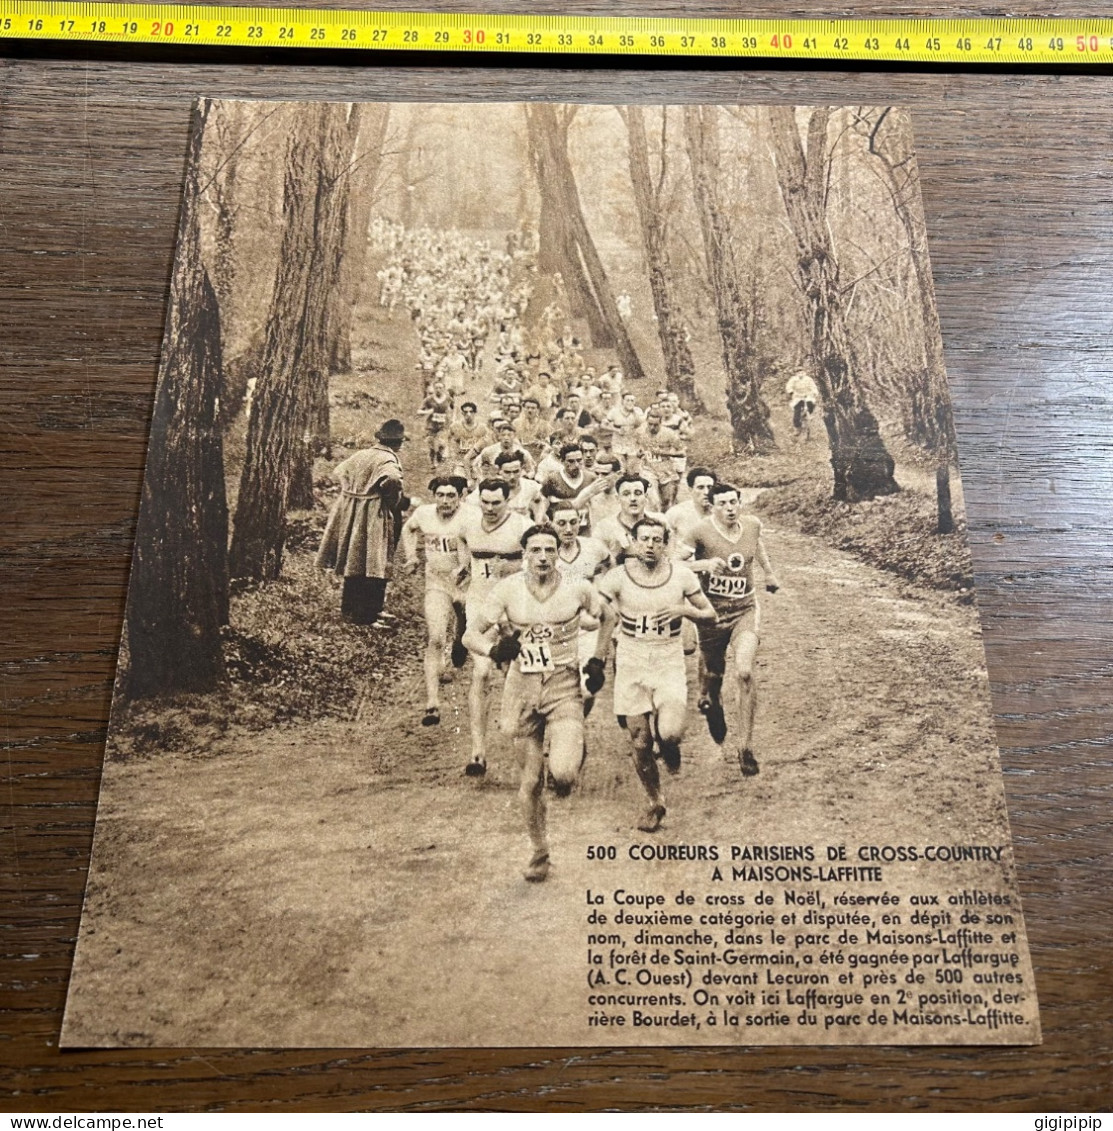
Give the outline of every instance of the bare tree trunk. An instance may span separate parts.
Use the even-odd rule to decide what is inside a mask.
[[[673,275],[668,246],[668,218],[664,197],[667,163],[667,108],[662,108],[662,132],[659,176],[655,181],[651,174],[643,107],[631,106],[621,111],[627,128],[630,175],[643,238],[649,279],[665,366],[667,387],[678,395],[690,411],[703,411],[704,405],[695,384],[695,366],[684,330],[683,319],[678,312],[679,304],[672,293]]]
[[[340,263],[339,300],[335,305],[335,328],[331,331],[330,374],[351,372],[351,341],[354,310],[362,297],[368,245],[367,236],[371,210],[374,202],[389,116],[389,104],[357,104],[353,105],[348,124],[351,140],[350,187],[347,191],[345,228],[348,234],[347,243]]]
[[[234,250],[234,239],[236,223],[237,177],[239,166],[239,155],[235,134],[239,119],[237,111],[239,103],[229,101],[223,103],[214,113],[214,120],[221,143],[220,151],[227,154],[212,179],[212,197],[216,213],[213,257],[211,275],[215,293],[222,304],[228,301],[233,293],[236,280],[236,264]]]
[[[285,518],[291,487],[300,462],[305,481],[306,439],[314,397],[326,380],[328,356],[328,309],[333,298],[334,268],[342,227],[343,200],[337,189],[338,154],[346,153],[347,106],[322,103],[306,115],[304,128],[291,135],[285,159],[284,214],[286,219],[267,330],[263,362],[252,411],[231,546],[231,576],[262,581],[279,576],[285,537]]]
[[[327,312],[326,331],[328,353],[326,373],[331,374],[350,371],[350,344],[352,288],[352,275],[348,261],[350,255],[356,204],[352,190],[352,167],[358,156],[359,137],[363,108],[358,102],[349,106],[343,150],[334,155],[338,165],[330,171],[338,198],[337,205],[339,237],[333,249],[334,257],[330,265],[334,295]],[[314,440],[318,439],[317,425],[321,418],[320,405],[315,404],[312,420]],[[327,390],[323,399],[324,419],[327,427]]]
[[[538,284],[531,307],[538,318],[551,302],[561,301],[567,304],[569,316],[587,321],[588,334],[593,345],[604,349],[613,347],[613,336],[590,285],[579,250],[571,231],[566,194],[562,190],[555,149],[566,145],[567,123],[552,106],[526,106],[531,162],[535,172],[540,196]]]
[[[949,471],[956,459],[957,447],[943,353],[941,332],[927,248],[927,235],[920,194],[918,170],[911,148],[911,138],[908,129],[892,128],[890,110],[881,111],[870,133],[870,150],[884,171],[892,194],[894,208],[906,232],[920,296],[920,311],[922,320],[926,394],[917,408],[919,429],[929,448],[936,454],[937,512],[937,529],[940,534],[954,532],[954,522]]]
[[[644,377],[644,371],[618,310],[607,275],[586,222],[567,147],[568,127],[575,112],[574,108],[538,103],[527,108],[531,156],[541,196],[539,275],[555,269],[562,277],[569,303],[587,319],[592,345],[601,348],[615,348],[625,375],[636,380]]]
[[[401,184],[401,198],[400,221],[406,229],[412,227],[414,219],[414,203],[413,166],[418,134],[418,124],[421,107],[415,105],[408,108],[406,116],[406,127],[401,148],[400,174]]]
[[[835,499],[852,502],[898,492],[894,462],[884,445],[876,419],[866,403],[854,371],[839,270],[831,244],[826,214],[826,140],[829,109],[813,110],[809,121],[807,153],[802,146],[793,107],[767,108],[779,186],[797,246],[797,269],[809,310],[813,375],[822,393],[825,424],[830,444]]]
[[[224,673],[219,628],[228,620],[227,516],[221,431],[216,425],[216,407],[222,384],[220,321],[217,296],[202,263],[200,241],[200,160],[204,130],[212,106],[206,99],[194,112],[177,256],[175,263],[127,608],[129,662],[125,680],[127,695],[136,698],[171,692],[210,690]]]
[[[736,445],[751,452],[767,451],[777,446],[769,420],[769,409],[761,395],[753,345],[755,330],[753,312],[743,296],[728,218],[722,202],[719,182],[720,158],[715,107],[686,106],[684,110],[687,146],[708,272],[714,297],[724,365],[727,378],[727,399]]]

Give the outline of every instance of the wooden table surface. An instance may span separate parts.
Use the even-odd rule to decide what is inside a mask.
[[[0,482],[4,779],[0,795],[0,1109],[70,1111],[455,1109],[582,1110],[619,1108],[1020,1111],[1107,1111],[1113,1101],[1113,825],[1110,821],[1113,633],[1108,596],[1113,503],[1113,167],[1109,164],[1113,85],[1109,74],[831,72],[625,65],[505,67],[498,59],[467,69],[442,58],[315,64],[272,54],[220,56],[0,46]],[[105,731],[169,275],[191,100],[197,96],[364,99],[518,99],[905,104],[913,109],[1009,808],[1045,1034],[1041,1048],[348,1051],[182,1050],[58,1052],[56,1045],[88,862]],[[631,15],[738,14],[702,4],[637,3]],[[608,12],[611,8],[520,1],[471,9]],[[857,4],[853,14],[923,14],[921,7]]]

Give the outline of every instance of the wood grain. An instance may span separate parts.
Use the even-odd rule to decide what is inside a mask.
[[[5,521],[0,532],[4,764],[0,924],[0,1107],[10,1110],[713,1109],[1036,1111],[1108,1109],[1113,1097],[1113,979],[1110,974],[1113,825],[1110,820],[1113,620],[1108,614],[1113,482],[1113,178],[1107,156],[1113,89],[1106,74],[866,73],[649,66],[456,67],[448,60],[309,66],[264,56],[169,55],[5,44],[0,62],[0,465]],[[335,1051],[181,1050],[60,1052],[55,1049],[91,843],[99,774],[173,246],[190,101],[199,94],[228,97],[452,100],[523,99],[907,104],[913,110],[1019,874],[1042,1008],[1044,1045],[1028,1049],[851,1049]],[[711,5],[639,3],[638,14],[727,14]],[[918,5],[857,4],[857,14],[923,14]],[[614,13],[602,6],[564,4],[559,10]],[[538,4],[504,3],[499,10],[538,10]]]

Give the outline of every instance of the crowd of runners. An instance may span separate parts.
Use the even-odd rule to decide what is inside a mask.
[[[559,797],[571,791],[587,753],[584,722],[606,680],[611,679],[617,727],[624,729],[646,800],[636,827],[655,833],[667,813],[660,768],[677,775],[688,714],[687,655],[699,651],[697,708],[713,741],[730,749],[745,777],[759,773],[753,746],[755,656],[759,640],[758,579],[770,593],[778,588],[757,517],[744,512],[742,492],[710,468],[687,465],[693,421],[667,388],[641,399],[626,387],[617,365],[595,372],[557,304],[525,317],[531,299],[534,243],[528,232],[513,233],[503,250],[454,232],[411,230],[381,221],[373,234],[386,262],[379,274],[381,304],[391,316],[409,317],[416,331],[424,429],[433,476],[428,485],[433,501],[415,506],[401,530],[402,571],[425,572],[424,726],[440,724],[440,687],[449,664],[462,669],[470,659],[468,776],[482,777],[487,767],[489,709],[499,699],[499,728],[516,744],[521,768],[520,790],[531,846],[526,879],[544,881],[550,868],[545,795],[546,777]],[[723,693],[728,670],[733,673],[733,694]]]

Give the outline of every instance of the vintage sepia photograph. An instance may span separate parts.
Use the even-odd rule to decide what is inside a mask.
[[[65,1046],[353,1047],[968,1044],[1038,1044],[1040,1024],[1000,773],[910,114],[896,107],[248,102],[201,100],[194,111],[167,318],[87,891],[60,1042]]]

